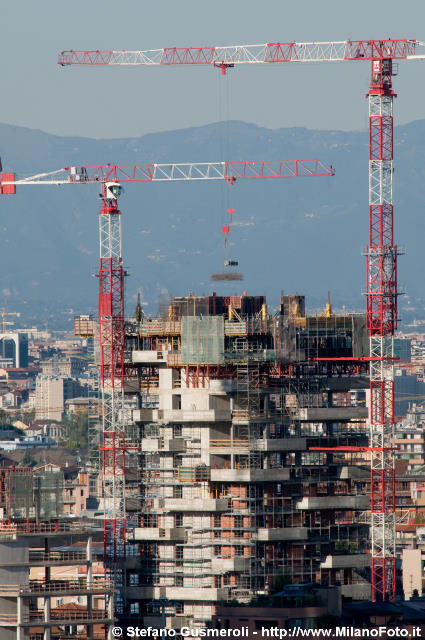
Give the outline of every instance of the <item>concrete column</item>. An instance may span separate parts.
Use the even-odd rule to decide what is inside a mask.
[[[46,622],[50,622],[51,608],[51,601],[50,597],[46,597],[43,599],[44,609],[44,621]],[[51,628],[47,626],[44,630],[44,640],[51,640]]]
[[[23,616],[23,600],[21,596],[17,596],[17,634],[16,636],[17,640],[24,640],[24,628],[22,627],[23,621],[24,623]]]
[[[230,424],[230,440],[233,441],[234,437],[234,425],[232,421]],[[234,467],[234,456],[233,449],[232,447],[230,458],[230,468],[233,469]],[[231,403],[233,403],[233,397],[231,400]]]
[[[92,559],[93,543],[92,536],[89,536],[87,540],[86,550],[87,570],[87,581],[91,583],[93,579]]]
[[[50,565],[46,565],[45,568],[45,582],[49,582],[51,578],[51,570]],[[44,543],[44,551],[47,555],[48,554],[50,550],[50,540],[47,538],[45,538]]]
[[[92,557],[93,541],[92,536],[89,536],[87,540],[86,550],[87,568],[87,581],[88,585],[91,585],[93,581],[93,568]],[[92,616],[93,608],[93,595],[89,594],[87,596],[87,611],[89,620]],[[93,625],[89,624],[87,627],[87,636],[89,640],[93,640]]]
[[[264,413],[267,417],[268,414],[269,408],[269,397],[266,393],[264,396]]]
[[[106,607],[107,605],[108,617],[109,619],[113,619],[114,615],[114,597],[112,592],[109,597],[109,598],[105,604]],[[108,625],[108,633],[107,640],[115,640],[112,635],[112,632],[113,624]]]

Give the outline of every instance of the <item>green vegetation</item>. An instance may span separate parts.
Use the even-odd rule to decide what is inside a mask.
[[[283,574],[275,577],[270,588],[270,595],[281,592],[285,587],[286,586],[292,583],[292,582],[291,578],[289,574]]]
[[[88,411],[77,413],[65,418],[62,422],[64,428],[64,438],[61,444],[67,448],[72,450],[79,449],[84,449],[88,447]]]
[[[22,461],[22,464],[26,467],[32,467],[36,465],[37,463],[36,459],[32,457],[30,453],[27,450]]]
[[[337,541],[335,544],[335,552],[337,553],[354,554],[359,552],[359,545],[357,542]]]

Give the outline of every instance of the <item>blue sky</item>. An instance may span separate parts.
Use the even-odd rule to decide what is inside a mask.
[[[200,125],[219,120],[224,114],[219,108],[220,77],[217,71],[208,67],[137,68],[61,68],[56,63],[58,52],[63,49],[141,49],[181,46],[251,44],[275,41],[312,41],[383,38],[414,38],[425,41],[425,3],[421,0],[410,0],[404,3],[392,0],[356,0],[307,0],[296,2],[284,0],[214,0],[163,0],[156,2],[141,0],[78,0],[70,3],[59,0],[1,0],[1,81],[0,122],[36,128],[55,134],[97,137],[132,137],[152,132]],[[367,62],[299,65],[256,65],[235,69],[227,79],[229,98],[228,117],[272,128],[303,126],[310,128],[359,130],[367,127],[367,104],[364,97],[368,86],[369,69]],[[425,61],[400,62],[400,74],[394,81],[399,97],[395,107],[396,123],[404,123],[424,117],[425,92]]]

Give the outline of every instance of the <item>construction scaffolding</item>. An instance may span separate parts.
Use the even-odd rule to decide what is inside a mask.
[[[33,468],[25,468],[14,467],[6,469],[0,469],[0,504],[3,514],[3,520],[7,521],[34,520],[38,522],[43,520],[60,519],[63,515],[63,498],[64,478],[62,472],[42,472],[34,473]]]
[[[226,298],[214,296],[198,298],[194,296],[172,300],[167,319],[142,319],[139,346],[133,353],[133,364],[137,363],[140,376],[140,410],[133,415],[139,429],[141,510],[132,540],[142,558],[139,577],[146,599],[144,612],[148,615],[150,601],[164,597],[175,604],[167,606],[167,615],[184,617],[199,627],[212,617],[217,601],[232,600],[247,602],[271,589],[278,576],[286,575],[293,582],[319,582],[330,585],[341,583],[344,595],[369,597],[367,540],[369,527],[356,516],[368,508],[365,462],[352,454],[312,451],[312,447],[358,446],[367,444],[365,397],[368,343],[364,316],[358,314],[306,316],[303,296],[283,296],[278,314],[269,315],[264,297],[235,296]],[[362,398],[352,394],[351,388],[361,390]]]

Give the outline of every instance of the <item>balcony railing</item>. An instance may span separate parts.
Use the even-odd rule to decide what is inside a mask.
[[[28,534],[64,532],[64,533],[73,532],[71,533],[92,532],[93,530],[93,525],[89,524],[84,524],[73,522],[65,522],[50,522],[44,523],[28,522],[16,523],[0,522],[0,535],[5,534],[13,534],[17,533]]]
[[[239,450],[242,449],[249,449],[250,445],[250,440],[240,440],[222,439],[220,440],[210,440],[210,449],[224,449],[222,448]]]
[[[113,591],[113,583],[105,578],[101,577],[95,579],[91,582],[87,582],[86,579],[74,580],[55,580],[51,581],[37,580],[30,580],[28,585],[0,585],[0,594],[12,593],[16,594],[55,593],[59,592],[63,593],[68,592],[94,592]]]
[[[29,551],[29,562],[39,562],[54,563],[56,562],[61,563],[69,561],[70,563],[87,560],[87,554],[84,552],[55,552]]]

